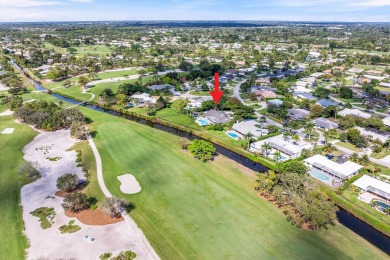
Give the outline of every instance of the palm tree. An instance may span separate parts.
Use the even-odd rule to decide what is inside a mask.
[[[355,162],[355,163],[359,161],[359,159],[360,159],[358,154],[357,153],[353,153],[350,157],[349,159],[353,162]]]
[[[327,145],[329,138],[330,140],[331,133],[329,131],[325,131],[324,134],[325,142]]]
[[[305,127],[305,130],[308,132],[309,140],[311,139],[311,132],[312,132],[314,128],[314,124],[310,121],[308,121]]]
[[[245,137],[243,138],[248,139],[248,144],[247,149],[248,151],[252,140],[253,134],[250,132],[249,132],[243,136]]]
[[[274,157],[277,162],[282,158],[282,156],[280,152],[278,151],[277,150],[274,154]]]
[[[359,159],[360,163],[364,166],[367,166],[369,163],[369,159],[368,155],[364,154],[360,159],[360,161]]]
[[[328,153],[332,152],[333,151],[337,149],[330,143],[326,143],[328,144],[324,147],[324,151]]]
[[[265,151],[265,154],[268,155],[268,151],[272,149],[272,148],[269,143],[270,142],[266,143],[266,141],[261,147],[262,149],[260,150]]]

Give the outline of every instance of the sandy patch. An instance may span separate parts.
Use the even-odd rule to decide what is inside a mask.
[[[0,114],[0,118],[2,116],[6,116],[14,114],[13,113],[13,111],[9,110],[7,110],[1,113]]]
[[[14,132],[14,128],[6,128],[0,133],[3,134],[12,134]]]
[[[117,223],[123,221],[124,219],[122,216],[118,218],[114,218],[109,216],[102,211],[98,209],[94,210],[88,209],[89,210],[85,210],[78,213],[74,213],[67,211],[66,210],[65,215],[69,217],[73,217],[77,218],[80,222],[87,225],[91,225],[102,226]]]
[[[42,178],[34,182],[24,186],[21,190],[21,204],[23,208],[23,220],[25,224],[25,233],[30,243],[30,247],[27,250],[27,259],[97,259],[102,253],[109,252],[116,252],[124,250],[130,250],[134,251],[139,259],[145,259],[144,251],[139,244],[137,239],[133,237],[125,220],[117,223],[102,226],[92,225],[86,225],[76,218],[67,216],[62,207],[63,198],[53,195],[57,192],[56,181],[59,176],[68,173],[74,173],[83,179],[83,174],[80,168],[76,166],[76,151],[68,151],[77,141],[71,138],[69,130],[61,130],[53,132],[41,132],[34,140],[24,147],[25,159],[29,161],[37,163],[37,169],[42,173]],[[56,213],[52,227],[45,229],[41,228],[38,219],[29,213],[40,207],[53,207]],[[73,219],[75,220],[75,224],[81,227],[80,231],[70,234],[60,234],[58,228],[62,225],[66,224]],[[87,236],[95,238],[94,243],[86,243],[83,238]],[[56,161],[52,161],[45,159],[48,157],[60,157],[63,159]],[[83,216],[79,218],[83,221]]]
[[[118,176],[117,179],[121,182],[120,189],[123,193],[128,194],[134,194],[140,192],[142,188],[136,179],[132,174],[123,174],[125,175]]]

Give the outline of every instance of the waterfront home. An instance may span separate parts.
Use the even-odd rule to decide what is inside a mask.
[[[144,93],[140,94],[135,94],[131,96],[132,99],[136,101],[137,105],[140,106],[152,104],[156,103],[157,99],[154,98],[150,96],[151,95],[147,93]]]
[[[388,183],[375,178],[368,175],[364,175],[354,182],[353,183],[354,186],[359,188],[360,189],[365,192],[370,193],[379,198],[383,199],[387,201],[390,201],[390,184]]]
[[[246,120],[238,123],[233,124],[232,129],[233,130],[243,136],[244,136],[249,133],[251,133],[255,139],[261,136],[269,134],[269,132],[267,129],[261,128],[261,127],[257,121],[253,120]]]
[[[317,154],[304,160],[304,164],[310,168],[310,174],[315,177],[322,176],[328,177],[329,176],[338,180],[344,180],[356,175],[363,166],[360,165],[351,161],[345,161],[344,163],[340,164],[331,160],[330,161],[327,157]]]
[[[210,111],[205,111],[203,114],[203,116],[213,123],[216,124],[223,123],[227,123],[231,121],[232,120],[226,112],[214,110],[208,110]]]

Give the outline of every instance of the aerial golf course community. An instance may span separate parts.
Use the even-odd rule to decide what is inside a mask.
[[[212,260],[293,259],[390,259],[390,85],[389,24],[310,23],[210,22],[125,22],[3,23],[0,19],[0,260],[83,259],[111,260],[208,259]],[[80,2],[94,4],[99,0],[89,1],[68,1],[64,8]]]

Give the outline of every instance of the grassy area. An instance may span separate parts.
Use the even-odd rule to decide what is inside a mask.
[[[376,87],[376,89],[377,89],[384,92],[390,92],[390,88],[384,87]]]
[[[380,212],[373,208],[368,204],[362,201],[357,198],[361,192],[356,190],[352,187],[351,187],[344,191],[342,195],[342,196],[349,201],[355,205],[355,206],[360,208],[365,211],[373,218],[377,221],[385,224],[389,226],[390,227],[390,217]]]
[[[134,69],[128,69],[130,70],[116,71],[108,71],[97,73],[97,79],[95,80],[102,79],[107,79],[120,77],[132,75],[134,75],[138,72]],[[61,80],[63,81],[53,82],[44,82],[44,86],[47,88],[51,89],[59,87],[64,85],[66,80]],[[70,80],[72,84],[76,84],[77,86],[79,78],[83,75],[81,75],[68,79]],[[88,78],[88,75],[84,75],[87,76]]]
[[[381,159],[389,155],[390,155],[390,150],[383,149],[382,152],[378,153],[373,153],[369,156],[374,158],[377,159]]]
[[[104,201],[105,197],[99,186],[96,173],[96,163],[94,155],[90,146],[87,140],[76,143],[70,150],[77,150],[81,151],[81,159],[82,159],[81,163],[82,167],[88,169],[88,178],[89,184],[83,189],[83,193],[85,193],[89,197],[93,197],[97,199],[97,206],[100,207],[102,202]]]
[[[73,54],[99,54],[97,55],[104,54],[109,54],[112,52],[110,48],[104,45],[88,45],[90,46],[71,47],[74,48],[78,51],[77,52]],[[67,48],[63,48],[55,46],[53,44],[46,42],[45,44],[45,48],[49,50],[53,50],[58,53],[64,54],[68,54]]]
[[[0,259],[25,259],[25,254],[24,250],[28,245],[27,240],[23,233],[22,209],[19,205],[20,201],[20,187],[31,180],[21,177],[18,173],[18,167],[23,162],[23,158],[22,148],[33,139],[36,134],[29,126],[15,123],[11,115],[5,117],[0,117],[0,132],[7,128],[15,128],[14,133],[10,135],[0,135],[0,171],[1,175],[0,182],[1,199],[0,208],[1,215],[0,236]]]
[[[357,99],[351,98],[353,99],[348,99],[337,97],[337,99],[345,103],[361,103],[362,101],[362,99]]]
[[[210,96],[210,91],[204,91],[198,90],[200,91],[191,91],[190,94],[198,96]]]
[[[350,143],[346,142],[337,142],[336,145],[337,145],[344,148],[351,150],[355,152],[361,152],[361,149],[356,147],[356,146]]]
[[[258,198],[254,189],[255,175],[220,155],[214,162],[204,163],[195,159],[189,153],[181,151],[178,137],[155,129],[101,113],[81,108],[95,122],[90,126],[98,132],[95,140],[102,157],[105,182],[114,195],[125,198],[135,204],[136,208],[131,214],[150,241],[162,259],[231,259],[298,258],[302,259],[357,258],[386,258],[383,253],[341,225],[317,232],[304,231],[290,225],[281,211],[271,203]],[[120,192],[119,183],[116,177],[125,173],[132,173],[140,183],[143,189],[140,193],[133,195],[125,195]]]
[[[78,225],[74,225],[75,220],[71,220],[67,225],[63,225],[59,227],[59,232],[60,230],[61,234],[68,233],[74,233],[80,230],[82,228]]]
[[[39,208],[29,213],[32,215],[38,218],[39,218],[40,226],[41,224],[42,229],[46,229],[51,227],[54,222],[53,221],[54,218],[56,214],[54,210],[54,208],[42,207],[40,208]]]
[[[169,122],[179,125],[184,125],[191,128],[198,130],[202,130],[202,127],[198,125],[195,121],[195,119],[191,118],[185,114],[179,113],[179,111],[170,108],[166,108],[161,110],[157,111],[156,116],[157,117]]]

